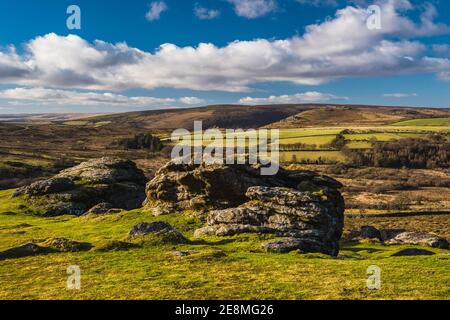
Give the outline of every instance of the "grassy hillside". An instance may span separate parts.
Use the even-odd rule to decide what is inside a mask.
[[[205,128],[215,127],[230,128],[255,128],[275,122],[288,117],[301,111],[311,108],[311,106],[297,105],[267,106],[255,106],[218,105],[199,108],[163,110],[135,112],[108,115],[91,118],[89,123],[94,124],[98,122],[108,122],[114,125],[128,126],[158,130],[171,130],[181,128],[192,129],[194,121],[202,121]]]
[[[174,245],[150,244],[127,250],[104,250],[113,240],[127,240],[127,233],[137,222],[163,220],[168,222],[192,240],[193,230],[202,225],[191,212],[169,215],[157,218],[144,211],[136,210],[95,218],[66,216],[54,218],[42,218],[25,215],[20,208],[20,203],[10,201],[11,191],[0,191],[0,250],[27,242],[62,236],[92,243],[95,247],[90,252],[60,253],[0,261],[0,299],[450,299],[450,257],[445,250],[429,249],[437,255],[421,257],[390,257],[395,253],[408,246],[387,246],[365,243],[361,244],[349,243],[343,244],[340,256],[335,258],[318,254],[272,254],[264,252],[260,244],[271,237],[262,235],[243,235],[225,238],[211,237],[190,244]],[[373,264],[382,268],[382,290],[372,291],[366,288],[367,268]],[[81,267],[81,291],[66,290],[67,266],[75,264]],[[447,217],[429,217],[424,223],[442,225]],[[391,219],[393,227],[402,227],[402,219]],[[190,255],[183,257],[175,256],[174,251],[188,251]],[[362,222],[377,225],[377,219]],[[353,221],[348,221],[347,228],[355,227]]]
[[[396,123],[392,124],[395,126],[450,126],[450,118],[433,118],[429,119],[419,119],[403,121]]]
[[[320,126],[359,125],[383,125],[411,119],[438,117],[450,117],[450,109],[405,108],[399,107],[330,105],[312,104],[299,104],[297,105],[275,105],[253,106],[225,105],[210,106],[198,108],[148,111],[106,115],[90,118],[86,125],[94,125],[99,122],[114,125],[128,126],[158,130],[170,130],[178,128],[191,129],[195,120],[202,120],[206,128],[214,127],[227,128],[256,128],[264,126],[275,128],[290,128]]]
[[[301,112],[288,118],[281,120],[280,122],[269,125],[272,128],[291,128],[321,126],[342,126],[346,125],[357,126],[370,126],[387,125],[405,120],[427,118],[443,116],[450,116],[450,109],[444,109],[408,108],[393,107],[357,106],[316,106],[315,108]]]

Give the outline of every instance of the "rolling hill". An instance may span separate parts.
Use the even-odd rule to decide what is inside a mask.
[[[255,106],[219,105],[187,109],[177,109],[150,111],[134,112],[104,115],[87,119],[90,124],[108,124],[158,130],[172,130],[178,128],[192,129],[193,121],[202,120],[205,128],[217,127],[224,128],[256,128],[260,127],[279,128],[296,128],[317,126],[368,125],[385,125],[410,120],[432,118],[443,118],[450,117],[450,109],[373,106],[351,105],[296,104],[298,105],[273,105]]]

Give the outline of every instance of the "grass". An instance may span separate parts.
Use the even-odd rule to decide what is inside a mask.
[[[450,126],[450,118],[431,118],[429,119],[419,119],[403,121],[392,124],[395,126]]]
[[[346,146],[351,149],[370,149],[372,148],[372,144],[370,142],[366,141],[352,141],[348,143],[347,144]]]
[[[397,140],[405,138],[419,138],[424,137],[424,134],[418,133],[403,133],[383,132],[378,132],[374,133],[370,133],[352,134],[348,134],[344,135],[347,140],[354,141],[368,141],[372,139],[375,139],[379,141],[386,141]]]
[[[138,222],[161,220],[167,221],[186,236],[191,238],[195,229],[203,225],[192,212],[164,216],[156,218],[145,211],[137,210],[96,218],[66,216],[54,218],[44,218],[26,215],[20,212],[20,200],[11,200],[11,191],[1,191],[0,199],[0,250],[31,241],[61,236],[92,243],[96,248],[88,252],[74,253],[60,253],[0,261],[0,299],[450,299],[450,267],[448,251],[430,249],[438,255],[422,257],[390,257],[404,247],[375,244],[344,244],[338,259],[318,254],[267,254],[261,248],[260,243],[267,240],[268,236],[246,235],[225,238],[209,237],[191,244],[175,245],[146,245],[141,248],[119,251],[101,252],[96,250],[113,240],[126,240],[128,231]],[[82,288],[79,292],[66,290],[67,266],[75,264],[81,266]],[[371,265],[378,265],[382,270],[382,290],[372,292],[366,288],[366,270]],[[173,250],[188,251],[192,254],[182,258],[173,255]]]

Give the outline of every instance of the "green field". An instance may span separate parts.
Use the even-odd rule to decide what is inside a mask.
[[[450,126],[450,118],[432,118],[430,119],[419,119],[403,121],[393,124],[395,126]]]
[[[0,261],[0,299],[450,299],[450,256],[443,250],[430,249],[438,255],[421,257],[390,257],[406,246],[385,246],[377,244],[344,244],[338,259],[318,254],[270,254],[263,251],[260,244],[271,237],[262,235],[243,235],[225,238],[209,237],[189,244],[177,245],[148,244],[131,250],[99,252],[112,240],[127,240],[127,233],[137,222],[161,220],[167,221],[192,240],[193,231],[203,225],[189,212],[174,214],[156,218],[144,211],[138,210],[94,218],[65,216],[54,218],[45,218],[26,215],[19,209],[20,202],[10,200],[11,191],[0,191],[0,250],[32,241],[41,241],[48,238],[61,236],[92,243],[95,247],[90,252],[70,253],[59,253]],[[367,290],[367,267],[377,264],[382,270],[382,289],[377,291]],[[71,291],[66,289],[68,265],[78,265],[81,269],[81,291]],[[188,257],[177,257],[172,253],[177,250],[191,252]]]
[[[421,138],[425,136],[425,134],[419,133],[400,133],[384,132],[381,132],[377,133],[370,133],[352,134],[348,134],[344,135],[347,140],[354,141],[368,141],[372,139],[374,139],[378,141],[386,141],[397,140],[407,138]]]
[[[372,146],[371,142],[365,141],[352,141],[348,143],[347,144],[346,146],[351,149],[371,149],[372,147]]]
[[[340,133],[345,130],[352,132],[343,135],[348,142],[347,146],[352,149],[371,149],[371,140],[384,141],[398,140],[408,138],[424,138],[431,132],[449,135],[450,131],[450,126],[436,126],[436,122],[432,123],[432,126],[427,126],[419,122],[416,126],[412,125],[398,126],[347,127],[329,128],[325,127],[309,128],[279,129],[279,142],[281,150],[280,155],[280,162],[285,163],[293,162],[292,163],[320,162],[327,163],[344,162],[348,159],[340,152],[330,150],[330,144],[336,137]],[[207,137],[203,137],[203,146],[211,145],[213,140]],[[297,144],[304,145],[297,151],[288,150],[290,145],[295,149]],[[201,140],[201,135],[197,134],[192,137],[192,142]],[[237,134],[234,136],[238,137],[241,135]],[[245,145],[249,146],[247,140]],[[222,144],[225,145],[225,139]]]

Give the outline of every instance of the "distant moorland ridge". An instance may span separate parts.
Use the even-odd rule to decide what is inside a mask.
[[[426,108],[390,106],[350,105],[310,104],[288,104],[286,105],[262,105],[254,106],[232,105],[214,105],[196,108],[141,111],[95,115],[76,116],[72,114],[63,119],[48,119],[53,122],[62,122],[73,121],[73,124],[104,125],[118,125],[122,127],[128,127],[159,130],[169,130],[179,128],[192,129],[194,121],[203,121],[204,128],[216,127],[225,128],[256,128],[260,127],[281,128],[293,128],[315,126],[370,125],[386,125],[409,120],[431,118],[450,118],[450,108]],[[77,123],[76,120],[84,120]]]

